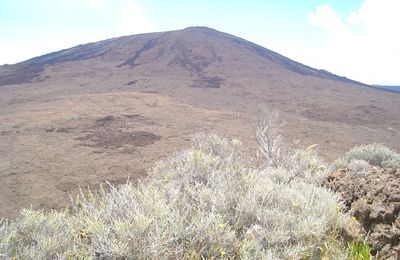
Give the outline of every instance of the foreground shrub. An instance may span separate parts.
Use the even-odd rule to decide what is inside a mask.
[[[377,166],[398,169],[400,169],[400,154],[382,144],[378,144],[374,143],[376,144],[372,144],[357,146],[348,151],[345,155],[334,163],[334,169],[343,168],[353,163],[357,160],[356,164],[361,167],[362,161],[366,162],[372,166]]]
[[[10,259],[16,256],[21,259],[52,259],[64,256],[72,256],[74,249],[74,244],[79,245],[79,241],[74,241],[80,237],[74,234],[79,234],[74,225],[76,222],[73,216],[66,212],[54,212],[44,213],[40,211],[27,210],[23,209],[19,218],[12,222],[4,221],[0,224],[0,259]]]
[[[98,194],[82,193],[71,211],[46,213],[25,209],[19,218],[13,221],[4,221],[0,226],[0,251],[5,258],[17,257],[26,259],[77,258],[100,259],[127,259],[238,258],[246,259],[318,258],[325,256],[341,259],[347,254],[337,241],[336,236],[347,218],[340,211],[341,206],[336,195],[319,185],[325,166],[315,155],[313,149],[287,151],[286,155],[279,153],[279,160],[270,157],[267,164],[260,166],[245,164],[238,149],[241,145],[240,141],[223,139],[215,135],[196,135],[193,139],[193,147],[158,164],[147,177],[136,184],[129,183],[116,187],[111,185]]]
[[[278,130],[282,125],[278,120],[278,115],[275,111],[270,117],[260,117],[254,131],[255,138],[259,146],[262,153],[266,159],[265,162],[265,166],[283,170],[274,176],[277,180],[288,183],[295,179],[303,178],[301,179],[320,186],[322,184],[328,173],[326,170],[326,164],[318,157],[315,149],[317,145],[312,145],[304,150],[288,147],[283,145]]]

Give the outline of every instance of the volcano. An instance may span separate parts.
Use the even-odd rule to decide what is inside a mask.
[[[0,66],[0,196],[0,217],[13,217],[21,206],[47,209],[63,207],[69,202],[64,198],[79,191],[78,185],[96,188],[105,180],[115,183],[125,182],[129,175],[132,180],[143,175],[157,161],[188,146],[190,135],[197,132],[216,132],[224,136],[239,138],[255,150],[253,127],[260,111],[278,110],[283,124],[281,132],[286,142],[296,138],[304,145],[318,144],[320,153],[329,161],[356,144],[376,142],[384,143],[396,149],[400,149],[400,104],[398,94],[379,90],[362,83],[299,63],[275,52],[241,38],[206,27],[192,27],[181,30],[126,36],[85,44],[48,54],[15,64]]]

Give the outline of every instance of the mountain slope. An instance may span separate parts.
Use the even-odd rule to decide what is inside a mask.
[[[364,84],[342,77],[333,74],[323,70],[317,70],[289,59],[277,53],[243,39],[205,27],[191,27],[183,30],[163,33],[153,33],[123,37],[82,45],[41,56],[13,65],[8,65],[1,67],[0,72],[1,77],[0,85],[18,84],[31,82],[38,78],[48,65],[54,65],[68,62],[98,59],[113,62],[119,58],[121,62],[117,67],[129,66],[132,68],[146,64],[162,61],[166,61],[163,65],[174,67],[179,66],[201,78],[205,78],[204,69],[213,64],[222,61],[219,56],[223,48],[219,48],[218,55],[213,46],[217,44],[221,47],[228,45],[245,53],[241,55],[256,56],[262,62],[274,63],[299,74],[363,85]],[[141,61],[141,56],[146,56],[152,60]],[[200,47],[205,48],[202,53],[195,53]],[[201,39],[197,44],[195,39]],[[203,46],[205,40],[209,41]],[[233,57],[227,59],[233,60]]]
[[[251,147],[255,147],[253,137],[253,128],[259,110],[279,110],[284,126],[280,129],[285,140],[300,139],[304,145],[319,144],[320,151],[325,158],[332,159],[356,144],[382,142],[396,149],[400,149],[400,104],[397,94],[378,90],[328,72],[311,68],[243,39],[205,27],[190,27],[182,30],[127,36],[82,45],[31,59],[17,64],[0,67],[0,193],[0,216],[14,216],[20,206],[28,207],[57,208],[66,205],[65,197],[78,191],[78,185],[96,187],[101,181],[124,182],[129,175],[133,179],[141,175],[158,160],[188,145],[188,136],[194,132],[213,131],[229,137],[238,137]]]

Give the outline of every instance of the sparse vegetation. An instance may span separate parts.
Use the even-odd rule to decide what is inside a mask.
[[[0,258],[43,259],[149,259],[222,259],[226,258],[255,259],[318,259],[322,258],[337,259],[364,259],[369,253],[368,245],[362,242],[347,244],[340,235],[342,230],[349,220],[349,216],[343,213],[338,195],[321,186],[329,170],[324,162],[317,157],[314,145],[304,150],[283,148],[274,129],[275,120],[260,121],[255,130],[257,139],[266,158],[266,164],[251,163],[244,161],[240,151],[241,141],[224,139],[214,134],[198,134],[193,137],[193,148],[174,155],[154,167],[147,177],[134,184],[129,182],[118,187],[111,185],[100,189],[99,193],[81,192],[72,209],[59,212],[46,212],[22,209],[20,217],[12,221],[3,220],[0,225]],[[355,169],[366,167],[366,163],[384,165],[396,165],[398,157],[382,146],[373,145],[353,149],[340,160],[340,164],[348,163]]]

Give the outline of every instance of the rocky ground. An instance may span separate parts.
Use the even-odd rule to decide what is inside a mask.
[[[400,171],[393,169],[375,167],[371,167],[366,173],[358,174],[345,169],[333,172],[329,177],[326,184],[331,189],[341,194],[347,209],[351,214],[362,226],[367,236],[368,241],[371,246],[371,253],[378,259],[400,259]]]

